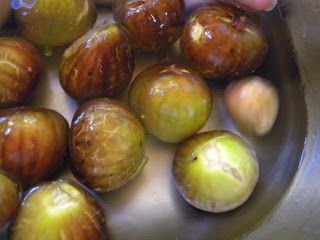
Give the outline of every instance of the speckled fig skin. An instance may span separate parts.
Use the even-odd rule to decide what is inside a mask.
[[[0,110],[0,169],[4,170],[21,182],[22,186],[25,188],[49,177],[61,166],[67,153],[68,131],[68,123],[60,114],[52,110],[34,107],[27,107],[23,108],[16,108]]]
[[[50,48],[60,46],[64,46],[71,43],[80,37],[90,29],[95,23],[97,16],[96,8],[95,7],[91,0],[35,0],[31,1],[23,1],[23,4],[18,1],[13,1],[12,5],[15,10],[14,11],[18,26],[22,34],[30,41],[36,45],[42,47]],[[50,51],[46,54],[50,55]]]
[[[127,30],[134,43],[134,47],[139,49],[155,51],[169,48],[173,43],[177,41],[180,35],[182,26],[185,20],[185,8],[183,0],[169,0],[171,1],[163,0],[120,0],[118,1],[114,1],[114,16],[117,22],[123,25]]]
[[[9,232],[11,240],[32,239],[38,240],[42,239],[53,240],[60,239],[71,240],[75,239],[80,240],[104,240],[108,239],[105,227],[106,220],[102,209],[98,203],[91,194],[78,184],[74,182],[63,180],[42,183],[30,189],[26,195],[18,209],[18,213],[11,226]]]
[[[99,192],[108,192],[119,188],[137,176],[144,167],[148,159],[144,156],[144,147],[145,135],[143,127],[132,111],[125,105],[118,101],[104,98],[89,101],[80,106],[74,116],[72,123],[70,137],[70,149],[74,174],[83,184],[92,189]]]
[[[39,81],[40,71],[40,57],[36,49],[30,44],[24,40],[16,38],[0,38],[0,107],[5,107],[12,106],[24,103],[32,93],[36,87]]]
[[[181,49],[184,55],[192,67],[200,73],[204,77],[215,80],[226,79],[230,79],[249,74],[258,68],[264,60],[267,52],[267,41],[258,25],[254,23],[244,11],[231,6],[217,3],[201,8],[191,15],[183,30],[181,38]]]
[[[134,69],[134,54],[130,44],[126,33],[116,23],[112,25],[100,28],[88,37],[81,38],[69,47],[64,53],[60,67],[60,83],[64,90],[73,98],[80,101],[100,97],[114,97],[127,87],[132,77]]]
[[[0,172],[0,228],[4,226],[10,222],[10,221],[15,215],[18,208],[19,202],[22,194],[21,193],[21,189],[19,185],[10,177],[5,173],[1,171]]]
[[[147,68],[136,77],[131,86],[129,92],[129,101],[130,105],[140,118],[146,129],[150,133],[163,141],[175,143],[180,142],[193,135],[203,127],[209,118],[212,108],[212,96],[211,91],[207,84],[201,77],[185,68],[169,63],[157,64]]]
[[[240,137],[228,131],[209,131],[194,136],[182,144],[177,151],[173,163],[173,174],[177,188],[188,203],[197,208],[208,212],[217,213],[233,210],[244,203],[252,193],[255,187],[259,177],[259,165],[254,150]]]
[[[244,132],[258,136],[263,136],[269,133],[275,123],[279,110],[279,96],[276,88],[268,81],[258,76],[251,76],[231,83],[227,88],[225,92],[224,99],[226,107],[230,115],[238,127]]]

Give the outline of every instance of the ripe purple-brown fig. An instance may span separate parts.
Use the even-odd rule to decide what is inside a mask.
[[[251,73],[261,65],[265,58],[267,50],[267,41],[258,25],[253,22],[245,12],[232,6],[217,3],[199,9],[190,17],[185,26],[181,38],[181,49],[184,55],[192,67],[196,70],[203,76],[207,78],[214,79],[232,78],[245,75]]]
[[[97,99],[89,101],[80,106],[74,116],[72,123],[70,137],[70,151],[72,159],[73,171],[75,175],[83,184],[96,191],[101,192],[106,192],[114,190],[124,185],[138,175],[144,167],[147,161],[144,150],[145,132],[139,120],[127,106],[118,101],[104,98],[106,99]]]
[[[127,87],[132,77],[134,69],[134,55],[126,33],[122,30],[120,26],[116,24],[103,27],[95,31],[88,37],[81,38],[69,47],[64,53],[60,67],[60,82],[62,87],[71,97],[77,100],[84,100],[101,97],[112,97],[118,94]]]
[[[259,166],[254,149],[240,137],[228,131],[211,131],[198,134],[189,139],[180,146],[177,150],[173,164],[173,173],[177,188],[188,203],[197,208],[208,212],[217,213],[233,210],[244,203],[252,193],[255,187],[259,177]]]
[[[5,107],[24,103],[32,93],[38,84],[40,72],[40,58],[36,49],[30,44],[22,39],[14,38],[0,38],[0,103],[0,107]]]
[[[232,118],[236,124],[240,129],[258,136],[263,136],[270,132],[276,120],[279,109],[279,97],[276,89],[269,81],[257,76],[253,76],[231,83],[226,90],[224,98],[226,107]]]
[[[8,223],[9,223],[11,219],[15,216],[19,203],[21,195],[21,190],[19,185],[10,177],[5,173],[1,171],[0,172],[0,229]]]
[[[37,240],[52,239],[71,240],[75,239],[80,240],[103,240],[107,239],[105,224],[106,220],[102,209],[90,193],[76,183],[68,181],[58,180],[58,181],[43,183],[30,189],[23,200],[18,210],[17,216],[10,227],[10,239],[15,240],[30,239]]]
[[[4,170],[21,182],[23,187],[27,187],[49,177],[60,167],[67,153],[68,131],[68,124],[64,117],[55,111],[42,108],[32,107],[21,108],[5,109],[0,111],[0,169]]]
[[[140,49],[157,51],[169,48],[180,36],[180,31],[185,19],[185,8],[183,0],[169,0],[171,1],[163,0],[120,0],[114,2],[114,16],[116,20],[126,28],[134,44],[134,47]]]
[[[193,72],[173,64],[166,63],[162,64],[157,64],[147,68],[136,77],[131,86],[129,92],[129,99],[130,105],[140,118],[147,131],[158,138],[166,142],[180,142],[193,135],[203,127],[209,118],[212,108],[212,96],[210,88],[202,78]]]

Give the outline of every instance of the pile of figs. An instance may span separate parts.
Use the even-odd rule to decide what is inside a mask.
[[[213,3],[200,7],[189,15],[187,10],[187,0],[123,0],[113,1],[114,23],[93,28],[98,14],[95,4],[92,0],[44,0],[18,1],[12,0],[11,5],[13,18],[20,35],[15,37],[5,36],[0,39],[0,228],[7,227],[8,238],[13,240],[26,239],[108,239],[104,211],[91,191],[102,193],[111,192],[122,187],[139,175],[149,161],[157,160],[146,156],[145,142],[154,137],[166,143],[179,143],[174,159],[164,159],[172,162],[172,172],[176,187],[186,201],[196,208],[213,213],[230,211],[240,206],[252,195],[259,178],[259,160],[254,149],[246,137],[252,135],[259,137],[269,134],[275,124],[279,108],[279,98],[277,90],[270,81],[254,74],[263,63],[268,49],[267,40],[259,24],[243,10],[228,4]],[[65,93],[80,104],[69,126],[65,117],[56,111],[41,107],[30,106],[29,101],[43,76],[42,60],[65,46],[64,52],[59,61],[59,81]],[[202,130],[217,106],[215,83],[227,85],[223,99],[227,112],[242,136],[223,129]],[[144,51],[159,56],[160,62],[151,66],[145,66],[143,71],[134,76],[136,54],[146,56]],[[167,54],[175,43],[180,44],[182,64],[173,62]],[[68,165],[76,179],[72,181],[56,178]],[[127,102],[118,100],[125,93]],[[4,20],[0,19],[0,27]],[[8,16],[9,10],[3,16]]]

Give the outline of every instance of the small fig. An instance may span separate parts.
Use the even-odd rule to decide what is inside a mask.
[[[4,172],[0,171],[0,229],[8,223],[9,223],[11,219],[15,216],[19,203],[21,195],[21,190],[18,184],[11,178],[6,174]]]
[[[144,167],[148,159],[144,156],[144,146],[145,136],[143,127],[138,119],[130,109],[119,101],[108,99],[96,99],[87,102],[80,106],[75,114],[72,122],[70,138],[70,149],[73,166],[73,171],[75,175],[82,183],[96,191],[101,192],[107,192],[119,188],[137,176]]]
[[[52,110],[34,107],[27,107],[25,108],[17,108],[1,110],[0,113],[0,169],[4,170],[21,182],[23,187],[27,187],[49,177],[60,167],[67,153],[68,125],[67,121],[58,113]]]
[[[217,213],[229,211],[236,208],[244,203],[252,193],[259,177],[259,167],[254,150],[240,137],[228,131],[209,131],[194,136],[182,144],[177,150],[173,164],[173,173],[177,188],[188,203],[197,208],[208,212]]]
[[[258,76],[253,76],[231,83],[227,88],[224,98],[226,107],[232,118],[236,124],[240,129],[258,136],[263,136],[270,132],[276,120],[279,109],[279,97],[276,88],[269,82]]]
[[[118,25],[114,24],[109,26],[103,27],[94,32],[90,37],[80,39],[70,46],[64,53],[60,67],[60,82],[64,90],[73,98],[79,100],[83,100],[101,97],[112,97],[118,94],[127,87],[132,77],[134,69],[134,55],[126,33]]]
[[[185,26],[181,38],[181,49],[184,55],[192,67],[200,73],[204,77],[214,79],[232,78],[245,75],[251,73],[261,65],[265,58],[267,50],[267,42],[259,26],[253,22],[245,12],[232,6],[216,3],[199,9],[190,17]]]
[[[38,84],[40,72],[40,57],[38,54],[36,49],[30,44],[22,39],[12,38],[0,38],[0,107],[10,106],[24,103],[34,90]]]
[[[44,47],[46,51],[45,55],[51,55],[51,51],[53,47],[64,46],[73,42],[89,30],[95,23],[97,15],[96,9],[91,0],[35,0],[29,1],[13,0],[12,5],[18,25],[23,35],[31,42],[40,47]]]
[[[135,48],[157,51],[169,48],[172,44],[178,40],[181,28],[184,23],[185,15],[185,8],[183,0],[121,0],[115,1],[114,8],[114,16],[116,20],[126,28],[133,41]]]
[[[60,180],[58,181],[43,183],[30,189],[23,200],[20,206],[16,217],[10,229],[10,239],[15,240],[30,239],[37,240],[52,239],[71,240],[75,239],[80,240],[106,240],[105,219],[103,211],[93,196],[79,185],[75,183]]]
[[[129,101],[132,108],[140,118],[146,129],[150,133],[163,141],[173,143],[182,141],[191,136],[202,128],[209,118],[212,108],[212,98],[211,91],[205,81],[198,75],[182,67],[173,64],[165,63],[151,66],[142,72],[136,77],[131,86],[129,92]]]

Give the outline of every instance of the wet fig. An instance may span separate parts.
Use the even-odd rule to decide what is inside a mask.
[[[277,90],[270,82],[258,76],[253,76],[232,83],[227,87],[224,98],[226,107],[232,118],[240,129],[252,134],[259,136],[263,136],[270,132],[276,120],[279,109],[279,98]]]
[[[83,100],[101,97],[111,97],[120,93],[130,83],[134,69],[134,55],[126,33],[116,23],[99,29],[88,37],[83,37],[70,46],[64,53],[60,67],[60,82],[64,90],[73,98],[79,100]]]
[[[51,55],[52,47],[63,46],[71,43],[85,33],[94,25],[97,16],[96,9],[91,0],[33,0],[29,1],[13,0],[11,4],[14,10],[16,19],[19,27],[22,33],[26,38],[37,46],[44,47],[46,51],[45,55]]]
[[[183,0],[119,0],[114,2],[114,16],[117,22],[123,25],[127,30],[134,43],[135,48],[138,48],[146,50],[151,50],[155,51],[169,48],[180,36],[181,28],[184,23],[185,17],[185,8]]]
[[[0,171],[0,228],[4,226],[15,216],[19,204],[20,196],[21,198],[21,193],[19,185],[11,178],[6,174],[4,172]]]
[[[72,122],[70,138],[70,149],[73,166],[73,171],[75,175],[82,183],[98,192],[107,192],[119,188],[137,176],[144,167],[148,159],[144,156],[144,143],[145,139],[144,130],[139,120],[127,106],[118,101],[104,98],[106,99],[97,99],[89,101],[80,106],[75,114]]]
[[[267,41],[258,25],[253,22],[245,12],[237,8],[227,5],[216,3],[199,9],[190,17],[185,26],[181,38],[181,49],[184,55],[189,62],[191,66],[203,76],[207,78],[214,79],[232,78],[248,74],[252,72],[260,66],[264,60],[267,50]]]
[[[23,187],[27,187],[51,176],[61,165],[67,153],[68,123],[60,114],[52,110],[34,107],[27,107],[25,108],[17,108],[0,110],[0,169],[4,170],[21,182]]]
[[[38,84],[40,72],[40,58],[35,48],[30,44],[22,39],[12,38],[0,38],[0,107],[10,106],[24,103],[34,90]]]
[[[209,118],[212,108],[212,98],[211,91],[205,81],[198,75],[182,67],[173,64],[165,63],[163,64],[157,64],[147,68],[136,77],[131,86],[129,92],[129,101],[132,108],[140,118],[146,129],[150,133],[163,141],[173,143],[182,141],[191,136],[201,129],[205,124]]]
[[[182,144],[177,150],[173,164],[173,173],[177,188],[188,203],[197,208],[209,212],[216,213],[225,212],[236,208],[245,202],[252,193],[259,177],[259,167],[255,152],[242,138],[228,131],[209,131],[194,136]]]
[[[103,240],[107,239],[106,235],[105,224],[106,223],[103,211],[93,196],[78,184],[67,181],[60,180],[56,181],[43,183],[30,189],[23,200],[22,204],[19,207],[17,215],[10,229],[10,240],[17,240],[28,239],[39,240],[55,240],[59,239],[64,240]]]

